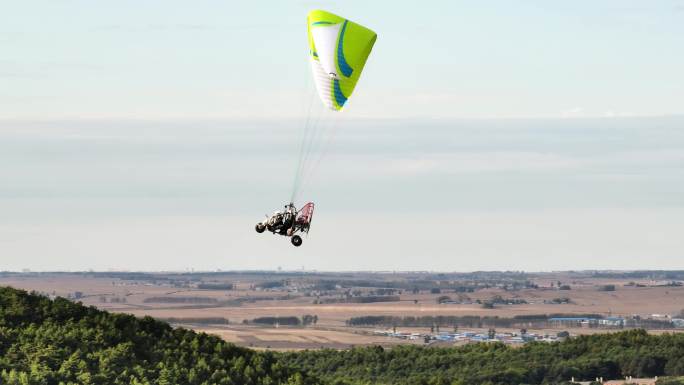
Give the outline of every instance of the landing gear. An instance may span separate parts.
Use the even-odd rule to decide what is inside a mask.
[[[266,227],[266,226],[261,223],[257,223],[259,224],[256,224],[255,229],[257,233],[263,233],[265,231]]]
[[[299,247],[302,243],[303,242],[301,237],[298,235],[293,235],[291,238],[291,242],[294,246]]]

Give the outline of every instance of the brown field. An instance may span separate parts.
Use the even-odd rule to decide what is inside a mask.
[[[655,315],[676,315],[684,308],[684,286],[657,286],[668,283],[662,280],[613,278],[598,278],[582,273],[531,273],[526,279],[539,287],[505,290],[501,287],[480,288],[467,294],[471,301],[486,301],[497,295],[507,299],[523,299],[529,303],[516,305],[499,304],[493,309],[485,309],[479,304],[439,304],[435,301],[441,294],[455,297],[459,294],[448,291],[431,294],[428,289],[415,293],[404,288],[397,302],[314,304],[316,296],[306,288],[306,282],[323,279],[376,280],[391,282],[412,282],[417,273],[395,274],[352,273],[297,275],[283,273],[167,274],[146,274],[139,277],[112,273],[36,273],[16,274],[0,273],[0,285],[32,290],[46,294],[66,297],[81,292],[80,302],[106,310],[165,319],[172,318],[180,319],[189,318],[218,317],[228,319],[229,325],[209,325],[190,323],[188,327],[214,334],[239,345],[273,349],[344,348],[355,345],[391,345],[399,343],[419,343],[372,335],[373,328],[351,328],[344,323],[348,318],[372,315],[406,316],[437,315],[471,315],[509,317],[528,314],[596,314],[629,317],[636,315],[646,318]],[[304,327],[284,327],[245,325],[243,321],[261,317],[301,317],[307,314],[318,316],[317,324]],[[232,283],[233,290],[201,290],[196,287],[198,283]],[[274,289],[256,289],[260,283],[286,278],[288,285]],[[366,287],[337,288],[326,293],[325,298],[333,298],[348,290],[371,290]],[[148,301],[153,297],[182,298],[183,303]],[[598,329],[577,328],[568,330],[574,334],[606,332]],[[560,297],[570,298],[570,304],[543,303]],[[599,285],[615,285],[615,291],[598,291]],[[570,286],[572,290],[557,290],[557,281]],[[539,333],[554,333],[561,330],[547,328]],[[201,298],[201,303],[193,303],[191,298]],[[403,331],[426,331],[421,328]],[[474,280],[467,277],[464,282]]]
[[[411,342],[394,339],[389,337],[375,336],[366,331],[349,328],[343,329],[316,327],[301,328],[297,327],[281,327],[277,328],[240,325],[232,325],[223,327],[209,326],[205,327],[186,325],[196,330],[221,336],[225,340],[243,346],[281,350],[317,349],[322,348],[345,349],[355,346],[374,345],[390,346],[402,343],[420,343],[420,341]]]

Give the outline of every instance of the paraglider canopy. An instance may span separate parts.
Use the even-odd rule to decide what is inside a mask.
[[[309,49],[309,56],[316,88],[324,106],[333,111],[325,111],[336,118],[340,116],[336,111],[340,111],[353,93],[377,37],[376,33],[367,28],[336,15],[322,10],[313,10],[307,16],[307,33]],[[325,130],[318,125],[320,119],[311,119],[311,107],[305,123],[290,203],[286,205],[284,213],[278,212],[256,224],[255,229],[259,234],[267,230],[271,232],[290,237],[293,246],[300,246],[303,241],[299,234],[309,232],[315,206],[311,201],[298,210],[295,209],[294,202],[302,188],[304,177],[308,170],[309,176],[325,152],[321,150],[312,168],[308,164],[314,153],[313,148],[317,148]],[[328,136],[323,148],[325,149],[334,135],[334,125]],[[314,97],[313,91],[310,95],[309,108]]]
[[[365,27],[336,15],[322,10],[310,11],[307,18],[308,28],[309,55],[315,83],[320,97],[324,104],[331,109],[337,111],[341,110],[352,94],[377,37],[376,33]]]

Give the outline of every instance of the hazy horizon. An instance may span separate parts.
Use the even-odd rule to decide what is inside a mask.
[[[303,247],[294,249],[286,238],[254,233],[253,225],[266,213],[279,208],[289,196],[299,135],[294,124],[210,122],[104,122],[0,123],[3,163],[14,165],[0,170],[6,183],[0,188],[2,269],[65,270],[110,269],[148,270],[302,268],[324,270],[532,270],[680,268],[684,242],[679,235],[684,225],[683,131],[684,118],[626,118],[533,120],[468,120],[426,123],[395,121],[349,121],[302,195],[318,203],[314,226]]]

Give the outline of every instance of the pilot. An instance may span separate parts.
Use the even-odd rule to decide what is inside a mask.
[[[271,217],[271,221],[273,226],[280,224],[282,221],[282,213],[279,211],[275,211]]]
[[[296,214],[296,209],[295,209],[293,204],[289,204],[285,206],[285,212],[283,218],[283,223],[286,228],[292,227]]]

